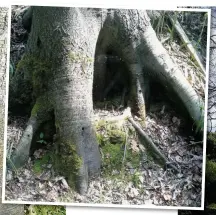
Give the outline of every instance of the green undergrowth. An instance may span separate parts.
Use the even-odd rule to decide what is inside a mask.
[[[25,215],[66,215],[66,208],[63,206],[54,206],[48,205],[50,206],[34,205],[25,205]]]
[[[214,133],[209,133],[208,136],[208,141],[210,145],[210,147],[212,147],[216,148],[216,134]]]
[[[33,172],[37,175],[43,174],[42,173],[44,170],[44,166],[48,165],[51,158],[51,153],[45,153],[47,154],[43,154],[45,155],[41,157],[43,158],[37,159],[35,160],[33,166]]]
[[[76,178],[78,173],[78,171],[83,162],[79,155],[77,153],[75,144],[71,144],[71,142],[66,140],[62,142],[57,144],[57,142],[55,147],[51,149],[43,155],[40,159],[36,159],[34,162],[33,167],[33,172],[37,175],[41,175],[47,166],[48,164],[52,164],[57,173],[61,175],[63,175],[68,179],[68,183],[72,189],[75,189]]]
[[[115,178],[122,179],[128,181],[132,181],[136,186],[139,181],[139,170],[141,162],[141,154],[142,156],[141,150],[137,151],[133,150],[132,146],[131,141],[136,139],[135,130],[128,128],[129,126],[124,124],[120,126],[116,123],[111,122],[107,122],[103,120],[101,120],[96,123],[95,127],[96,127],[97,138],[99,145],[101,153],[102,161],[102,173],[105,177],[113,179]],[[129,174],[127,173],[131,170],[132,173]],[[126,148],[125,146],[126,143]]]
[[[216,203],[212,203],[206,207],[209,209],[216,210]]]
[[[214,133],[209,133],[207,139],[207,151],[206,168],[206,180],[210,182],[216,181],[216,155],[215,157],[216,149],[216,134]]]
[[[216,180],[216,162],[211,160],[207,160],[206,163],[206,177],[208,181],[212,182]]]
[[[216,133],[209,133],[207,137],[207,150],[206,169],[206,188],[205,192],[206,198],[205,200],[207,204],[204,206],[206,207],[205,212],[207,208],[210,215],[211,214],[215,214],[216,206],[216,199],[215,192],[216,172]]]

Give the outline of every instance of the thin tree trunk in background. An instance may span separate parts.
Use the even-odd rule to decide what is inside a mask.
[[[24,206],[22,205],[13,205],[3,204],[1,203],[2,199],[1,200],[2,194],[1,195],[2,176],[3,170],[2,166],[3,158],[3,153],[4,133],[4,125],[5,119],[4,121],[5,105],[5,101],[6,85],[5,80],[6,82],[6,73],[7,53],[7,47],[8,40],[7,42],[8,28],[8,8],[0,8],[0,60],[0,168],[0,214],[9,215],[24,215]]]
[[[216,41],[215,37],[216,31],[216,9],[214,8],[212,9],[211,10],[211,29],[210,48],[210,53],[209,72],[209,89],[208,110],[208,131],[211,132],[216,132],[216,90],[216,71],[215,73],[216,65]]]

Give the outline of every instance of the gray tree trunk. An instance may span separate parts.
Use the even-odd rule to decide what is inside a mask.
[[[25,71],[26,79],[32,79],[35,102],[29,122],[18,147],[13,154],[12,160],[17,167],[22,165],[27,161],[32,138],[39,125],[50,118],[54,111],[56,131],[55,156],[56,169],[67,178],[69,185],[76,186],[79,192],[83,195],[87,190],[89,177],[95,176],[100,173],[100,156],[94,128],[92,124],[93,106],[93,76],[94,78],[94,96],[100,98],[104,90],[105,77],[106,69],[104,65],[104,57],[111,48],[124,61],[131,77],[130,97],[132,110],[136,109],[136,113],[144,120],[146,115],[146,96],[148,88],[148,78],[157,79],[168,89],[175,93],[187,110],[196,125],[203,116],[203,103],[176,65],[172,61],[166,51],[158,40],[149,20],[146,11],[132,10],[117,10],[77,8],[33,7],[32,24],[26,53],[19,67]]]
[[[1,201],[2,193],[1,195],[2,176],[3,168],[2,170],[3,154],[4,133],[5,114],[4,116],[5,104],[6,82],[6,73],[7,53],[7,44],[8,26],[8,8],[0,8],[0,60],[0,110],[0,214],[9,215],[24,215],[24,206],[22,205],[14,205],[2,204]]]
[[[216,66],[216,35],[216,9],[212,8],[211,11],[211,30],[210,49],[210,54],[209,73],[209,90],[208,109],[208,131],[211,132],[216,132],[216,74],[215,70]]]

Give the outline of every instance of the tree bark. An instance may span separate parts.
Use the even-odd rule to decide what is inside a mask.
[[[133,112],[138,114],[145,121],[149,79],[157,79],[167,88],[174,92],[179,98],[193,120],[197,125],[203,114],[203,103],[176,65],[172,61],[166,51],[158,40],[152,27],[146,11],[132,10],[79,8],[49,7],[32,7],[32,24],[26,51],[21,64],[27,78],[32,79],[33,95],[36,101],[27,127],[19,146],[15,151],[12,159],[15,165],[22,165],[27,161],[32,137],[38,125],[46,120],[50,113],[54,112],[56,129],[55,158],[55,168],[66,177],[70,186],[75,186],[82,195],[87,192],[89,177],[100,175],[100,155],[93,125],[93,79],[94,81],[94,95],[99,98],[103,95],[105,88],[105,78],[106,70],[104,58],[111,49],[123,60],[131,78],[130,95],[130,105]],[[22,154],[26,154],[23,160]],[[31,125],[33,120],[35,126]]]
[[[209,87],[208,110],[208,131],[213,133],[216,132],[216,93],[215,95],[216,89],[216,75],[215,71],[216,63],[215,59],[216,55],[216,41],[215,37],[216,29],[215,30],[216,23],[216,9],[212,7],[211,12],[211,29],[210,48],[210,54],[209,73]]]

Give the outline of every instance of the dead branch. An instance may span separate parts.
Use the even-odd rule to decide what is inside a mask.
[[[148,147],[148,148],[152,148],[151,149],[154,153],[155,157],[157,157],[157,159],[166,169],[167,164],[169,164],[169,167],[173,168],[175,171],[179,173],[180,172],[175,166],[170,163],[166,157],[162,154],[158,148],[149,137],[142,129],[133,119],[132,117],[128,117],[128,120],[134,127],[143,139],[145,143]]]

